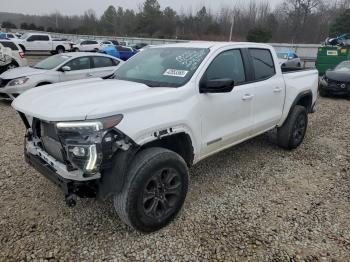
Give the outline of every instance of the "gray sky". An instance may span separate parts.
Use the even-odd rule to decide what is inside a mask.
[[[94,10],[100,16],[109,5],[120,6],[131,9],[137,9],[145,0],[95,0],[91,1],[85,0],[0,0],[0,10],[4,12],[12,12],[30,14],[46,14],[54,12],[56,10],[64,14],[70,15],[77,14],[81,14],[86,10],[90,8]],[[186,10],[191,7],[195,10],[204,5],[211,8],[214,11],[223,6],[232,5],[237,2],[245,3],[249,0],[175,0],[158,0],[162,8],[169,6],[180,12],[182,6]],[[275,5],[283,0],[265,0]],[[263,0],[255,0],[258,2]]]

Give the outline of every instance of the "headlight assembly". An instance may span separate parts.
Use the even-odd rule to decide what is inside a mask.
[[[114,116],[101,119],[93,120],[70,122],[60,122],[56,124],[58,135],[66,150],[68,159],[72,165],[84,171],[85,174],[90,175],[97,173],[102,162],[103,158],[103,148],[106,143],[111,143],[110,134],[112,132],[112,128],[119,124],[124,116],[121,115]]]
[[[16,86],[25,84],[29,79],[28,77],[22,77],[20,78],[14,79],[10,81],[8,85],[11,86]]]

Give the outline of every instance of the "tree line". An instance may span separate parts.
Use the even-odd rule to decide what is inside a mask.
[[[101,17],[97,16],[94,10],[90,9],[79,16],[67,16],[58,12],[47,15],[38,16],[20,15],[23,22],[19,23],[19,19],[12,19],[8,15],[6,21],[2,21],[2,27],[75,34],[82,34],[139,37],[203,40],[221,40],[269,42],[310,43],[319,43],[327,37],[343,33],[350,33],[350,0],[285,0],[279,5],[273,7],[267,2],[257,2],[253,0],[249,2],[237,0],[234,5],[224,6],[214,12],[204,6],[195,12],[191,8],[177,12],[169,6],[161,10],[158,0],[145,0],[138,10],[126,9],[121,7],[109,6]]]

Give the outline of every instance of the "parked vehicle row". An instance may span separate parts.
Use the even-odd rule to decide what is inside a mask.
[[[277,144],[286,149],[295,149],[302,143],[307,129],[308,113],[314,112],[318,89],[318,72],[314,70],[299,70],[283,73],[276,53],[270,45],[247,43],[224,43],[202,42],[198,43],[184,43],[147,48],[118,68],[112,77],[107,79],[95,78],[49,85],[28,90],[16,98],[12,105],[19,113],[26,127],[25,150],[26,161],[63,190],[68,206],[76,205],[76,197],[92,197],[103,200],[113,195],[115,210],[125,223],[141,232],[152,232],[164,227],[174,219],[184,203],[189,185],[189,167],[220,151],[277,127]],[[55,66],[55,73],[62,75],[72,71],[72,65],[67,65],[70,54],[60,54],[55,57],[63,61]],[[30,81],[34,75],[27,78],[13,79],[10,83]],[[51,59],[39,65],[37,70],[45,70],[43,64],[51,65]],[[93,56],[107,56],[102,54],[88,54],[91,66]]]
[[[59,54],[49,57],[32,67],[23,67],[8,71],[0,75],[0,100],[12,100],[22,93],[35,87],[61,82],[99,77],[104,78],[112,75],[116,68],[121,65],[123,61],[111,56],[95,53],[86,53],[79,52],[75,53],[71,53]]]

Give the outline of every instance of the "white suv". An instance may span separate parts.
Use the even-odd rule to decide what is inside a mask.
[[[0,73],[17,67],[27,66],[28,63],[25,57],[23,50],[17,44],[12,41],[6,40],[0,40]]]

